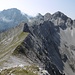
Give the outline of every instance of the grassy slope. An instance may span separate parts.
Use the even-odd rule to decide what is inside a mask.
[[[0,43],[0,66],[2,62],[3,64],[3,61],[7,60],[7,59],[12,53],[19,44],[21,44],[21,43],[25,38],[25,37],[29,34],[25,32],[21,32],[21,33],[16,35],[15,37],[14,35],[12,39],[12,37],[8,39],[11,39],[9,41],[5,40],[4,42]],[[5,43],[5,41],[6,41],[6,42]]]

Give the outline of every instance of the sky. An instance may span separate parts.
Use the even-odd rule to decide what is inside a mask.
[[[52,14],[58,11],[61,11],[62,12],[73,19],[75,19],[75,0],[0,0],[0,11],[4,10],[5,9],[16,8],[29,15],[34,16],[38,14],[39,13],[41,13],[43,15],[48,12]]]

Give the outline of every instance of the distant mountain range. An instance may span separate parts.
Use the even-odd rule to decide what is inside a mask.
[[[0,31],[3,31],[15,26],[16,26],[20,23],[23,22],[27,22],[28,21],[27,16],[27,14],[22,14],[21,11],[15,8],[10,8],[12,9],[8,9],[6,10],[0,11]]]
[[[56,16],[60,17],[65,20],[68,18],[65,14],[65,17],[64,14],[59,11],[57,12],[59,13],[55,13],[51,15],[50,13],[46,13],[44,16],[39,13],[36,17],[32,17],[26,14],[21,12],[19,9],[15,8],[10,8],[12,9],[8,9],[6,10],[0,11],[0,32],[3,31],[7,30],[8,29],[18,25],[22,22],[28,23],[29,22],[33,22],[31,23],[38,22],[38,23],[48,20],[56,21],[54,20],[58,17]],[[62,14],[62,15],[61,16],[61,14]],[[52,18],[52,19],[51,20],[51,18]]]

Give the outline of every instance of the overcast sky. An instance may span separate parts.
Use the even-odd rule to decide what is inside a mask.
[[[23,12],[28,14],[29,15],[33,15],[34,16],[38,13],[40,13],[44,15],[44,14],[48,12],[52,14],[57,11],[60,11],[66,14],[73,19],[75,19],[75,0],[0,0],[0,11],[4,9],[14,8],[18,8],[19,9]]]

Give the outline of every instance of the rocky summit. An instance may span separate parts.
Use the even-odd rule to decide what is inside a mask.
[[[0,70],[0,75],[34,75],[75,75],[75,20],[73,20],[64,14],[59,11],[53,14],[47,13],[44,15],[39,14],[35,17],[34,18],[30,18],[28,22],[26,23],[21,23],[21,24],[6,31],[0,33],[0,66],[1,72]]]

